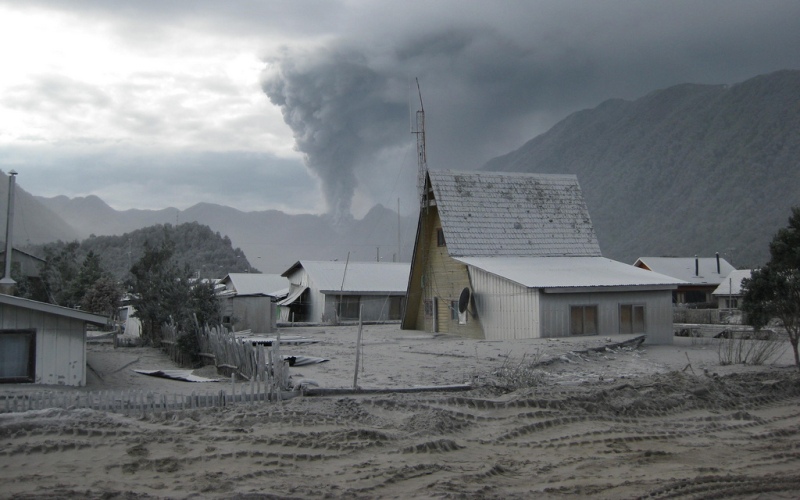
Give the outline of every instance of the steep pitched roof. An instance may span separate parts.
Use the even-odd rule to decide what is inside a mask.
[[[410,270],[410,263],[363,262],[351,261],[347,263],[340,261],[307,261],[303,260],[296,263],[282,274],[287,277],[298,268],[303,268],[319,290],[323,293],[334,292],[372,294],[384,293],[389,294],[405,294]]]
[[[449,254],[453,257],[523,256],[528,257],[578,256],[588,257],[601,256],[599,245],[576,176],[569,175],[444,171],[430,170],[429,175]]]
[[[720,284],[725,277],[736,269],[724,259],[719,257],[719,273],[717,269],[717,257],[704,258],[686,257],[640,257],[633,265],[679,279],[697,285]]]

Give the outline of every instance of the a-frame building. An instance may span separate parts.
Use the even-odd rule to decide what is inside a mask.
[[[672,336],[671,292],[681,281],[655,273],[651,273],[603,257],[576,176],[568,175],[441,171],[428,171],[425,180],[407,295],[407,306],[402,328],[454,334],[486,339],[531,338],[620,333],[647,334],[649,342],[670,343]]]

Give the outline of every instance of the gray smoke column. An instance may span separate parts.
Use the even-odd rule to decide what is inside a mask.
[[[312,54],[286,51],[280,59],[272,61],[262,77],[262,88],[272,103],[281,108],[285,122],[292,128],[297,149],[304,154],[307,167],[320,178],[329,213],[335,222],[340,223],[352,217],[350,211],[359,173],[369,174],[378,154],[382,149],[411,141],[408,126],[407,83],[395,79],[373,68],[363,53],[338,48],[321,50]]]

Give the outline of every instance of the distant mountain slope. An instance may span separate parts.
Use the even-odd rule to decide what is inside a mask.
[[[69,224],[55,212],[37,201],[37,198],[25,191],[20,185],[22,176],[18,176],[15,182],[14,225],[12,237],[15,247],[20,247],[30,244],[39,244],[59,240],[70,241],[79,237],[81,233]],[[0,240],[5,244],[8,199],[8,190],[9,182],[8,175],[0,170]]]
[[[800,71],[786,71],[760,76],[732,86],[684,84],[651,93],[635,101],[609,100],[593,109],[575,113],[517,150],[485,163],[484,170],[577,174],[605,256],[631,263],[639,256],[710,256],[718,251],[737,267],[759,265],[769,259],[768,243],[777,229],[786,225],[792,205],[800,205]]]
[[[37,198],[41,203],[55,211],[76,227],[83,237],[120,234],[153,225],[198,222],[230,238],[234,246],[241,248],[252,266],[265,273],[281,273],[298,260],[345,260],[350,252],[350,259],[359,261],[380,259],[390,261],[399,253],[403,261],[409,261],[416,231],[416,217],[404,217],[398,221],[397,213],[379,205],[375,207],[361,220],[352,219],[335,226],[328,217],[307,214],[293,215],[274,210],[251,212],[243,212],[229,207],[207,203],[200,203],[182,211],[174,208],[159,210],[136,210],[116,211],[96,196],[72,199],[60,196],[53,198]],[[400,242],[398,251],[398,223]]]
[[[63,195],[51,198],[36,197],[39,202],[60,215],[68,223],[80,231],[80,238],[85,238],[91,235],[118,235],[138,229],[154,225],[167,223],[174,224],[182,222],[178,220],[180,211],[175,208],[169,208],[158,210],[146,210],[134,209],[123,211],[115,210],[97,196],[92,195],[85,197],[69,198]]]

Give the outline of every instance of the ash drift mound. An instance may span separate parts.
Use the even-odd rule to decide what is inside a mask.
[[[609,353],[558,358],[543,370],[536,386],[511,391],[501,388],[496,367],[478,377],[488,384],[465,393],[404,394],[295,399],[276,404],[178,412],[141,420],[86,410],[56,410],[0,415],[0,478],[5,496],[16,498],[82,497],[87,498],[408,498],[412,497],[559,498],[792,498],[800,486],[800,426],[800,377],[793,368],[766,367],[721,375],[696,369],[648,373],[614,378],[585,377],[585,371],[608,365]],[[637,350],[614,352],[612,362],[624,365],[641,354]]]

